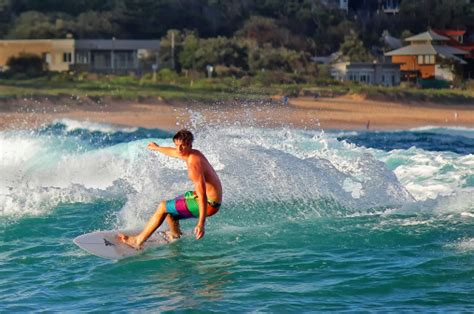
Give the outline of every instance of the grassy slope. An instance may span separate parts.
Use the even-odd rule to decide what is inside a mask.
[[[457,89],[423,89],[403,87],[394,87],[390,88],[353,84],[336,84],[320,86],[305,84],[281,84],[265,86],[257,82],[250,86],[243,86],[242,81],[228,78],[220,79],[202,79],[191,82],[190,80],[182,78],[172,82],[155,82],[128,77],[103,78],[96,80],[80,80],[76,78],[55,77],[49,78],[44,77],[35,79],[23,80],[0,79],[0,98],[15,98],[37,96],[54,96],[61,95],[87,97],[113,97],[131,100],[162,97],[166,99],[203,101],[207,102],[222,101],[234,99],[260,99],[277,94],[294,96],[298,94],[330,96],[342,95],[347,93],[362,94],[372,99],[399,101],[428,101],[448,104],[453,103],[474,104],[474,91]]]
[[[268,88],[253,88],[249,87],[243,88],[237,85],[223,84],[218,81],[208,81],[202,80],[192,84],[179,82],[160,83],[156,83],[149,81],[142,81],[135,79],[126,77],[121,78],[94,80],[52,80],[45,78],[41,78],[25,80],[0,80],[0,98],[36,96],[54,96],[59,95],[88,96],[110,96],[130,100],[143,98],[158,97],[169,99],[209,101],[225,100],[237,98],[246,98],[248,99],[264,97],[273,93],[276,89]]]

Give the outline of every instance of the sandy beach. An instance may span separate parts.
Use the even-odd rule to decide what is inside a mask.
[[[24,129],[33,128],[62,119],[68,119],[133,127],[156,128],[174,130],[190,124],[190,120],[199,117],[200,122],[221,123],[270,127],[290,126],[300,128],[345,129],[357,130],[364,129],[378,130],[387,129],[406,129],[425,126],[455,126],[474,127],[474,105],[446,105],[422,102],[412,103],[401,103],[367,99],[358,95],[347,95],[333,98],[320,98],[304,97],[292,98],[285,104],[278,95],[266,101],[252,102],[235,101],[215,104],[189,103],[157,99],[145,100],[140,102],[108,99],[96,100],[75,98],[49,99],[28,99],[4,100],[0,105],[0,129]]]

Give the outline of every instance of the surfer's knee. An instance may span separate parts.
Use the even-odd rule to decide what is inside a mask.
[[[160,214],[166,213],[166,203],[165,201],[161,201],[157,209],[157,212],[162,213]]]

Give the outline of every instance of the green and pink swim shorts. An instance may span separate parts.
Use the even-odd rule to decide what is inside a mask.
[[[166,212],[173,216],[176,219],[199,218],[199,206],[197,200],[198,197],[195,191],[188,191],[174,199],[166,201]],[[207,212],[207,216],[211,216],[215,214],[220,209],[221,204],[212,200],[208,199]]]

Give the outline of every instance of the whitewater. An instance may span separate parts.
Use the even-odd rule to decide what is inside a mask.
[[[163,146],[172,146],[173,133],[160,129],[127,128],[74,120],[59,120],[36,130],[0,130],[0,310],[5,311],[152,311],[261,312],[344,311],[474,311],[474,129],[429,127],[400,131],[325,131],[316,126],[304,128],[268,128],[230,123],[205,124],[197,113],[189,127],[196,135],[194,147],[202,151],[220,176],[224,189],[223,205],[218,214],[208,219],[206,237],[196,242],[191,235],[195,221],[183,221],[185,236],[173,244],[118,262],[104,260],[86,253],[72,243],[73,237],[97,230],[141,228],[161,201],[193,189],[182,161],[146,150],[147,144],[152,140]]]

